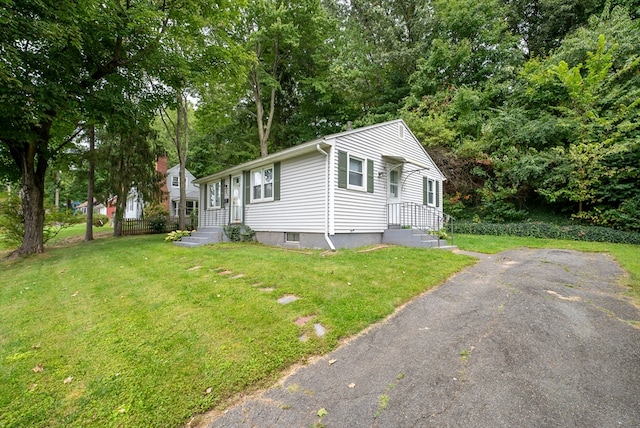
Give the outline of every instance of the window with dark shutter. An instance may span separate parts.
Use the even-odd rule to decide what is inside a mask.
[[[348,168],[347,164],[348,162],[348,156],[346,152],[342,151],[338,151],[338,188],[347,188],[347,178],[348,172],[347,174]]]

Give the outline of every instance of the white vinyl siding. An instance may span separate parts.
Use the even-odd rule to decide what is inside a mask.
[[[266,232],[270,231],[324,233],[325,163],[327,158],[319,153],[311,153],[289,160],[282,161],[280,168],[280,199],[269,203],[251,203],[245,207],[245,224],[249,225],[253,230]]]
[[[355,131],[335,138],[334,152],[341,151],[356,154],[360,157],[373,160],[373,179],[374,189],[373,193],[355,192],[338,187],[335,175],[333,203],[334,208],[333,227],[331,233],[364,233],[383,232],[387,227],[386,205],[389,192],[388,170],[393,166],[382,160],[382,155],[404,157],[428,166],[428,170],[412,164],[404,164],[399,177],[400,197],[402,202],[423,203],[423,177],[427,176],[434,180],[442,180],[441,173],[423,148],[408,130],[398,130],[403,125],[400,120],[378,126],[374,126],[360,132]],[[333,157],[334,171],[338,171],[338,154]]]

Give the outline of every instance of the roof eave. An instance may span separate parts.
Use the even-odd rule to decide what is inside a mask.
[[[274,153],[270,155],[247,162],[204,177],[193,180],[193,184],[200,184],[216,180],[227,176],[232,175],[255,168],[259,166],[290,159],[308,153],[315,151],[318,145],[323,148],[328,148],[333,144],[323,138],[297,145],[287,149]]]

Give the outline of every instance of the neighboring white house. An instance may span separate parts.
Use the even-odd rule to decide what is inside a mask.
[[[131,188],[127,196],[127,202],[125,208],[124,219],[139,219],[143,217],[144,201],[142,197],[138,192],[135,187]]]
[[[178,216],[180,199],[179,164],[167,170],[167,177],[166,181],[169,193],[170,207],[169,211],[171,216]],[[196,177],[187,170],[185,170],[186,188],[186,212],[188,216],[198,208],[199,196],[199,188],[192,183]]]
[[[99,214],[106,215],[107,211],[106,207],[103,203],[98,203],[94,197],[93,210],[94,214]],[[86,215],[88,210],[88,201],[86,201],[76,206],[75,211],[77,212],[81,212],[81,213]]]
[[[427,233],[436,231],[443,227],[442,192],[444,176],[402,119],[351,130],[318,139],[194,180],[200,187],[199,231],[234,224],[246,225],[255,231],[257,240],[266,244],[316,248],[337,248],[354,247],[385,242],[383,234],[390,229],[420,229]]]
[[[167,201],[167,207],[170,216],[178,216],[180,196],[179,173],[179,164],[165,171],[166,179],[165,184],[168,199],[164,198],[165,203]],[[124,218],[129,219],[134,219],[143,218],[144,200],[135,187],[131,188],[127,196],[127,205],[126,203]],[[198,187],[193,184],[195,176],[185,169],[185,175],[187,187],[186,200],[187,198],[187,215],[198,208],[199,198],[199,192]],[[164,160],[160,160],[156,168],[161,172],[162,164]]]

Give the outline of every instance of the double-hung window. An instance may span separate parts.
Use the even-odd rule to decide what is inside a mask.
[[[216,181],[218,182],[209,183],[209,193],[208,208],[220,208],[222,199],[221,190],[222,192],[221,185],[221,181]]]
[[[251,202],[255,202],[272,201],[274,198],[274,165],[269,165],[269,166],[259,169],[251,171]]]
[[[433,206],[435,205],[435,181],[430,179],[427,182],[427,201],[428,205]]]
[[[172,187],[175,188],[179,188],[179,176],[173,176],[171,177],[172,183]]]
[[[349,156],[348,169],[348,188],[364,189],[364,160],[360,158]]]
[[[374,193],[374,182],[373,178],[374,170],[374,163],[372,159],[367,159],[360,157],[354,156],[345,151],[338,150],[338,188],[365,191],[369,193]]]

